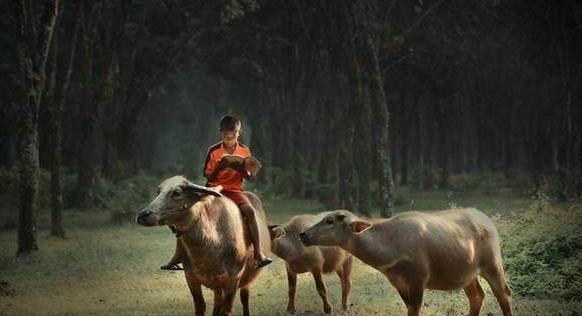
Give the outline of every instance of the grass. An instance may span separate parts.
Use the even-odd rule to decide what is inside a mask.
[[[39,251],[31,256],[16,257],[16,234],[14,230],[0,231],[0,315],[193,315],[193,304],[182,272],[168,272],[157,269],[173,254],[174,238],[166,227],[145,228],[134,224],[114,225],[108,224],[108,213],[90,212],[69,212],[65,214],[68,239],[62,240],[49,237],[46,230],[39,230]],[[326,276],[329,296],[337,315],[405,315],[406,308],[396,292],[382,274],[357,260],[353,273],[352,306],[348,313],[341,312],[339,281],[335,275]],[[489,213],[509,214],[529,207],[533,201],[507,196],[489,196],[476,193],[463,196],[442,192],[403,192],[406,198],[399,211],[408,209],[411,199],[416,209],[432,209],[445,208],[452,204],[478,207]],[[283,262],[279,259],[265,270],[251,288],[251,314],[256,315],[286,315],[287,281]],[[516,297],[514,299],[514,315],[574,315],[582,310],[582,301],[565,302]],[[468,304],[462,291],[445,292],[427,291],[424,298],[423,315],[467,315]],[[306,200],[275,199],[264,201],[270,222],[281,223],[296,214],[323,210],[323,206],[315,202]],[[323,315],[321,303],[310,275],[299,275],[296,304],[299,315]],[[487,294],[481,315],[500,315],[500,310],[486,283],[482,282]],[[212,292],[204,290],[209,315],[212,307]],[[241,305],[236,301],[234,315],[241,315]],[[500,229],[512,229],[507,225],[501,225]]]

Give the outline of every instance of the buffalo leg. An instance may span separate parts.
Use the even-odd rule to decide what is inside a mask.
[[[332,309],[331,305],[329,303],[327,296],[327,290],[322,277],[322,272],[320,271],[315,271],[314,270],[313,275],[316,285],[317,290],[323,302],[324,310],[325,314],[331,313]]]
[[[200,316],[205,315],[206,305],[202,293],[201,284],[195,281],[193,277],[188,275],[186,271],[186,277],[187,283],[194,301],[195,311],[195,316]]]
[[[232,314],[232,310],[237,289],[238,289],[238,280],[237,280],[225,288],[224,293],[222,309],[222,315],[227,316],[233,315]]]
[[[223,297],[223,293],[221,289],[216,289],[218,290],[214,290],[214,303],[212,316],[222,316],[223,304],[224,300]]]
[[[508,285],[505,277],[503,268],[501,263],[497,263],[492,267],[488,269],[484,269],[482,275],[490,285],[491,289],[495,296],[499,304],[501,309],[504,316],[512,316],[511,307],[511,290]]]
[[[485,296],[484,292],[482,288],[479,283],[478,278],[477,277],[466,286],[464,287],[464,291],[469,301],[470,311],[469,316],[478,316]]]
[[[397,289],[401,297],[405,303],[407,307],[408,311],[408,316],[419,316],[423,298],[423,291],[422,287],[415,287],[417,288],[401,289]]]
[[[342,307],[345,312],[348,308],[349,304],[349,300],[351,289],[352,284],[351,277],[352,261],[352,257],[349,257],[343,264],[342,270],[338,271],[338,275],[340,279],[341,283],[342,291]]]
[[[297,274],[287,270],[288,286],[288,302],[287,311],[288,313],[292,313],[294,314],[296,312],[295,307],[295,298],[297,279]]]
[[[245,288],[240,288],[240,298],[243,309],[243,316],[248,316],[250,315],[249,306],[249,301],[250,291],[248,287],[243,287]]]

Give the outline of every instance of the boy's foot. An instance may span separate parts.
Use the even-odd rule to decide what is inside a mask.
[[[272,263],[272,259],[271,259],[267,257],[262,257],[264,258],[261,258],[256,261],[255,268],[258,269],[266,266]]]
[[[182,267],[177,264],[173,263],[167,263],[169,264],[162,265],[160,268],[160,269],[165,270],[173,270],[171,271],[180,270],[185,270]]]

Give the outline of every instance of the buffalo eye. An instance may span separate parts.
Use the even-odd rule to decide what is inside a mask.
[[[324,224],[331,225],[333,224],[333,220],[332,220],[328,218],[328,220],[327,218],[324,222],[326,223]]]
[[[182,195],[182,190],[178,189],[176,189],[172,191],[171,196],[174,198],[178,197]]]

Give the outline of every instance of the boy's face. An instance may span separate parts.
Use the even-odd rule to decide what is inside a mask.
[[[230,148],[234,147],[238,141],[238,139],[241,133],[241,128],[234,130],[231,131],[227,130],[220,130],[222,141],[225,146],[225,147]]]

